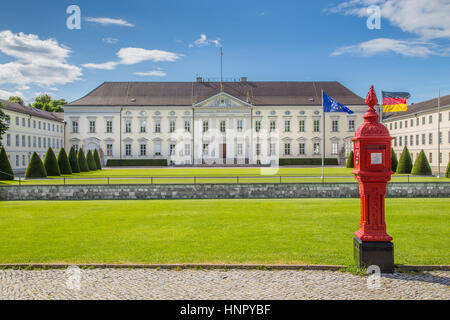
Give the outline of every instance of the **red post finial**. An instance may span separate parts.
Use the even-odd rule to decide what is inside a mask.
[[[378,101],[374,88],[374,86],[372,85],[366,97],[366,102],[365,100],[366,105],[368,105],[370,109],[374,109],[374,107],[378,102]]]

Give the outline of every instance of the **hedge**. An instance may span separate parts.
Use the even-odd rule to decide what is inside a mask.
[[[0,153],[0,180],[13,180],[14,178],[14,174],[5,150],[2,146]]]
[[[94,158],[96,165],[97,169],[100,170],[102,169],[100,158],[98,152],[97,148],[96,150],[95,148],[94,154]]]
[[[321,165],[322,163],[322,159],[320,158],[282,158],[280,159],[279,160],[279,164],[280,166],[287,165]],[[338,159],[336,158],[325,158],[324,160],[324,164],[327,165],[338,165]]]
[[[429,163],[425,154],[423,150],[421,150],[421,151],[416,159],[413,167],[411,173],[413,175],[432,175],[432,171]]]
[[[391,148],[391,170],[394,172],[396,172],[398,165],[398,160],[393,148]]]
[[[106,166],[110,167],[121,166],[167,166],[168,164],[167,159],[127,159],[123,160],[117,159],[110,159],[108,160],[107,161]]]
[[[355,152],[351,151],[347,160],[346,165],[347,168],[354,168],[354,153]]]
[[[88,165],[90,171],[95,171],[97,170],[97,166],[95,161],[91,150],[88,150],[86,158]]]
[[[48,176],[59,176],[61,175],[60,170],[57,159],[52,148],[48,148],[48,149],[44,159],[44,165]]]
[[[89,167],[85,156],[82,148],[80,148],[77,155],[77,159],[80,170],[80,172],[87,172],[89,171]]]
[[[80,173],[80,170],[77,158],[77,155],[75,150],[74,147],[71,147],[69,154],[69,161],[72,171],[72,173]]]
[[[398,162],[396,173],[403,174],[407,174],[411,173],[412,167],[412,162],[410,153],[407,147],[405,146]]]
[[[60,170],[61,174],[72,174],[72,171],[70,163],[65,150],[66,149],[62,148],[61,149],[58,155],[58,163]]]
[[[29,179],[30,178],[46,178],[47,176],[47,172],[44,165],[36,152],[34,152],[31,158],[29,163],[25,174],[25,178]]]

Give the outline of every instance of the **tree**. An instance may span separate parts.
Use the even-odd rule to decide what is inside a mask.
[[[402,174],[407,174],[411,173],[412,168],[412,164],[411,155],[407,147],[408,146],[405,146],[399,159],[397,168],[396,173]]]
[[[398,164],[398,160],[393,148],[391,148],[391,170],[394,172],[396,172]]]
[[[1,102],[0,104],[0,146],[2,146],[2,138],[3,134],[5,134],[9,127],[9,122],[10,118],[7,114],[6,115],[2,109],[4,106]]]
[[[13,180],[14,178],[14,174],[8,158],[5,150],[3,146],[0,151],[0,180]]]
[[[77,155],[75,150],[72,146],[69,152],[69,162],[71,167],[72,173],[80,173],[80,170],[77,158]]]
[[[415,161],[414,165],[412,169],[411,174],[416,175],[432,175],[432,171],[429,163],[425,154],[423,150],[422,149]]]
[[[53,100],[48,94],[44,94],[35,98],[35,101],[32,105],[32,107],[42,110],[50,112],[62,112],[64,111],[62,107],[63,105],[67,104],[66,100],[62,99],[57,100]]]
[[[59,176],[61,175],[60,170],[57,159],[54,152],[52,148],[48,148],[48,149],[44,159],[44,165],[48,176]]]
[[[81,172],[88,172],[89,170],[89,168],[88,163],[84,154],[84,152],[82,148],[80,148],[77,155],[77,159],[80,171]]]
[[[347,168],[354,168],[354,151],[351,151],[347,160],[346,165]]]
[[[17,103],[23,105],[24,105],[24,102],[22,98],[18,96],[10,96],[8,100],[10,102]]]
[[[102,170],[102,168],[100,158],[98,152],[97,148],[96,150],[95,148],[94,155],[94,159],[96,163],[97,168],[98,170]]]
[[[88,165],[90,171],[95,171],[97,170],[97,166],[93,155],[91,150],[88,150],[86,158]]]
[[[445,177],[450,178],[450,160],[447,166],[446,173]]]
[[[47,173],[45,167],[40,158],[36,152],[34,152],[31,158],[29,163],[25,174],[25,178],[29,179],[30,178],[45,178],[47,177]]]
[[[58,155],[58,163],[60,170],[61,174],[72,174],[72,171],[70,163],[65,150],[66,149],[62,148],[61,149]]]

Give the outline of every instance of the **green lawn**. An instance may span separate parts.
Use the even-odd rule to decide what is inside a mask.
[[[359,226],[359,199],[288,199],[282,200],[176,200],[134,201],[50,201],[1,202],[0,208],[0,263],[49,263],[54,262],[77,263],[249,263],[328,264],[353,265],[352,236]],[[450,264],[450,199],[386,199],[388,233],[394,237],[395,251],[395,263],[400,264]]]
[[[139,168],[125,169],[115,168],[63,176],[59,177],[50,177],[47,179],[21,181],[21,183],[34,185],[47,184],[133,184],[146,183],[164,184],[169,183],[173,184],[190,183],[280,183],[280,176],[282,176],[281,182],[288,183],[321,183],[322,168],[318,167],[309,168],[289,167],[290,168],[283,167],[274,172],[269,168],[262,169],[258,168],[149,168],[143,169]],[[355,182],[351,169],[340,167],[327,167],[325,170],[325,178],[324,182]],[[392,178],[392,182],[450,182],[450,178],[419,177],[395,174]],[[13,181],[0,181],[0,185],[18,184],[19,180]]]

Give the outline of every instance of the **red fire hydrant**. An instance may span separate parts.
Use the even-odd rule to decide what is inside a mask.
[[[386,232],[385,215],[385,203],[386,185],[393,173],[391,169],[391,139],[388,129],[380,123],[374,107],[378,102],[373,86],[371,86],[366,98],[366,103],[369,108],[363,117],[365,122],[357,129],[355,136],[352,140],[354,144],[354,160],[355,168],[353,172],[359,184],[361,209],[360,229],[355,232],[354,245],[354,256],[358,267],[368,267],[372,265],[378,266],[382,273],[394,273],[394,257],[392,239]]]

